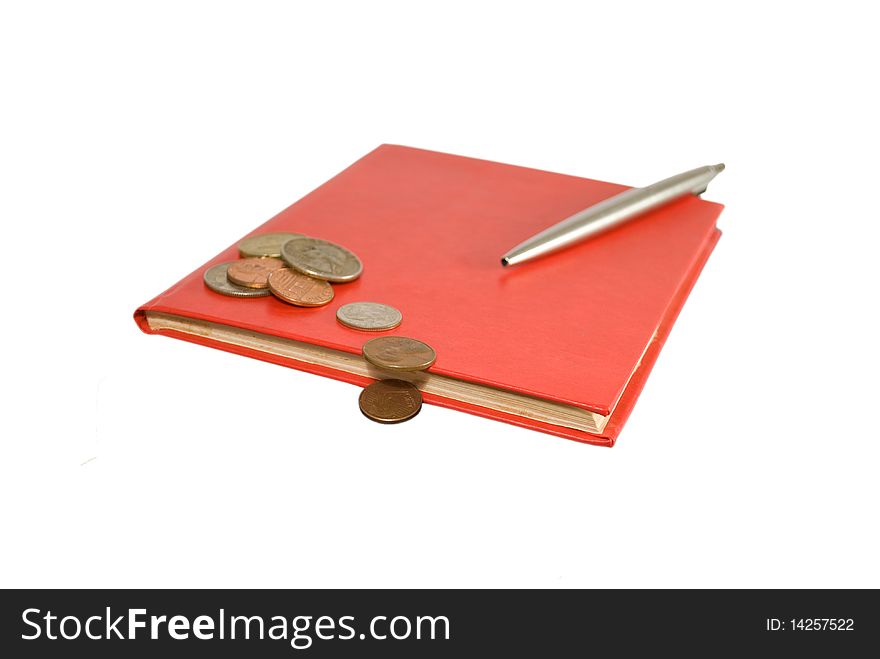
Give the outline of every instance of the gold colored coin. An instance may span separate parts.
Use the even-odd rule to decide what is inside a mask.
[[[268,288],[268,277],[271,272],[285,267],[284,261],[274,258],[259,258],[255,257],[233,262],[227,270],[227,276],[230,282],[239,286],[250,288],[263,289]]]
[[[290,267],[304,274],[336,283],[349,282],[359,277],[364,269],[359,258],[347,249],[328,241],[307,237],[302,237],[289,240],[282,247],[282,257]]]
[[[232,262],[216,265],[206,270],[203,276],[205,284],[213,291],[225,295],[233,297],[247,298],[264,297],[270,295],[269,290],[248,288],[235,285],[228,280],[227,271]]]
[[[359,407],[363,414],[374,421],[388,424],[401,422],[412,418],[419,413],[422,405],[422,396],[419,390],[410,382],[394,379],[388,379],[375,382],[366,387],[359,396]]]
[[[268,279],[270,292],[283,301],[297,306],[310,307],[316,307],[326,305],[334,298],[333,287],[326,281],[313,278],[287,268],[282,268],[272,272]]]
[[[373,339],[365,343],[362,349],[364,358],[373,365],[386,369],[402,371],[419,371],[428,369],[434,362],[436,358],[436,352],[430,346],[420,341],[405,337],[387,336]]]
[[[281,248],[284,243],[294,238],[303,237],[303,234],[283,232],[278,233],[268,233],[251,236],[242,240],[238,245],[239,254],[242,258],[255,257],[270,257],[281,258]]]

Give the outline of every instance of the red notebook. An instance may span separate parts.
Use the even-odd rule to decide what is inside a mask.
[[[427,373],[408,375],[422,390],[425,401],[583,442],[613,446],[678,313],[719,236],[715,222],[723,207],[691,195],[602,235],[546,257],[505,269],[499,257],[514,244],[590,205],[625,190],[627,186],[400,146],[382,145],[248,235],[286,230],[331,240],[357,253],[364,265],[363,275],[353,283],[334,285],[335,299],[323,308],[297,308],[271,297],[250,299],[227,298],[206,288],[202,275],[209,266],[238,258],[236,242],[136,311],[135,319],[142,329],[365,386],[383,375],[361,358],[362,343],[379,335],[407,336],[426,342],[436,350],[437,360]],[[403,324],[388,332],[366,333],[345,327],[334,319],[337,307],[356,300],[391,304],[403,313]]]

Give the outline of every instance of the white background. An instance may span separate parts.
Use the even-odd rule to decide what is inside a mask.
[[[0,12],[0,211],[3,247],[0,586],[421,587],[437,586],[690,587],[878,587],[878,321],[878,48],[871,4],[649,2],[561,3],[541,2],[347,3],[4,3]],[[695,288],[615,449],[597,448],[431,406],[409,423],[388,427],[371,423],[358,412],[356,387],[137,331],[132,311],[240,237],[384,141],[637,185],[706,163],[727,163],[705,198],[727,204],[719,223],[725,234]],[[243,381],[255,394],[241,401],[228,393]]]

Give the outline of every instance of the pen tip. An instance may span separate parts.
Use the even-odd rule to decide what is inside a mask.
[[[505,267],[507,267],[509,264],[508,258],[504,257],[502,258],[501,259],[501,265]]]
[[[714,167],[717,171],[719,173],[725,169],[725,167],[724,163],[718,163],[720,164],[716,164]]]

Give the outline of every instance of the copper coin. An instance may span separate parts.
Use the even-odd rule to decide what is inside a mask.
[[[281,248],[284,243],[293,238],[302,237],[302,234],[282,232],[270,233],[259,234],[243,239],[238,245],[239,254],[242,258],[255,257],[273,257],[280,258],[281,254]]]
[[[334,243],[316,238],[302,237],[289,240],[282,247],[282,258],[294,269],[304,274],[336,283],[349,282],[359,277],[363,270],[363,266],[359,258],[348,250]]]
[[[422,404],[422,395],[416,386],[409,382],[395,379],[388,379],[375,382],[366,387],[359,396],[359,407],[363,414],[374,421],[387,424],[405,421],[414,417],[420,411]]]
[[[264,297],[271,293],[266,289],[257,289],[241,287],[229,282],[227,275],[227,271],[231,263],[223,263],[214,266],[205,271],[203,276],[205,284],[212,290],[221,294],[233,297],[247,298]]]
[[[268,288],[268,277],[271,272],[285,267],[284,262],[279,259],[271,258],[249,258],[231,263],[227,271],[227,276],[230,282],[237,285],[249,288],[263,289]]]
[[[362,349],[363,355],[366,360],[376,366],[386,369],[404,371],[418,371],[428,369],[434,362],[436,358],[436,352],[430,346],[420,341],[405,337],[387,336],[373,339],[365,343]]]
[[[294,305],[306,307],[316,307],[326,305],[334,298],[333,287],[326,281],[313,278],[287,268],[283,268],[273,271],[270,275],[268,280],[270,292],[283,301]]]

